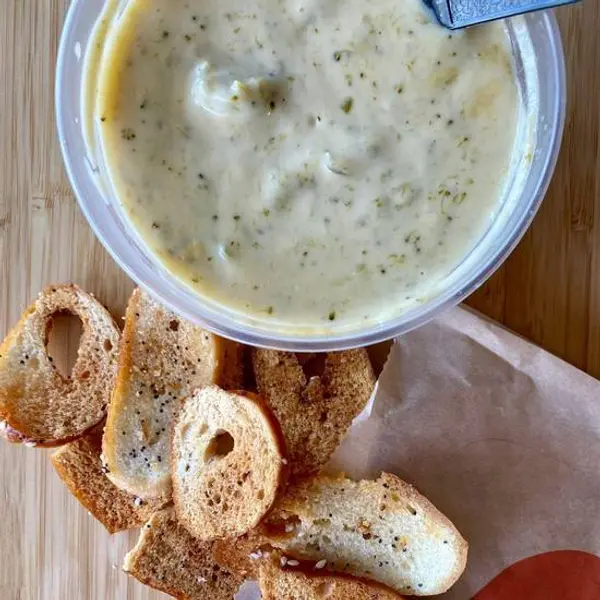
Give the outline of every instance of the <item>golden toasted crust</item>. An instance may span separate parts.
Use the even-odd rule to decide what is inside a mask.
[[[179,523],[172,506],[156,513],[142,529],[136,546],[126,555],[123,567],[125,571],[146,585],[183,600],[231,600],[244,579],[223,569],[213,560],[210,543],[198,541]]]
[[[236,573],[242,576],[254,579],[258,577],[259,560],[265,552],[271,552],[273,549],[268,540],[255,529],[241,536],[233,538],[226,538],[215,540],[212,547],[213,557],[218,564],[230,572]]]
[[[75,285],[57,285],[46,288],[23,314],[19,322],[8,335],[0,347],[0,435],[13,442],[49,447],[60,445],[78,438],[104,418],[116,375],[118,345],[120,333],[108,311],[93,297]],[[55,367],[46,347],[53,316],[65,312],[80,317],[82,324],[82,333],[76,361],[69,377],[63,377]]]
[[[263,600],[402,600],[402,596],[387,587],[377,583],[343,574],[330,573],[320,569],[304,570],[300,568],[281,568],[282,563],[287,566],[287,561],[275,555],[272,559],[260,561],[259,565],[259,583]],[[292,565],[298,562],[292,560]]]
[[[367,352],[363,349],[317,355],[300,355],[272,350],[256,349],[253,353],[254,372],[259,392],[266,400],[280,422],[290,457],[291,480],[297,480],[315,475],[326,464],[354,419],[365,406],[375,386],[375,378]]]
[[[286,481],[287,467],[285,447],[279,425],[269,409],[259,396],[246,392],[227,392],[214,385],[202,389],[185,401],[175,420],[172,438],[171,473],[173,480],[173,498],[178,517],[193,535],[204,540],[241,535],[254,527],[269,510]],[[221,449],[224,440],[227,446]]]
[[[378,480],[353,481],[343,476],[319,476],[288,489],[258,528],[258,532],[272,545],[297,559],[318,561],[325,560],[329,569],[376,580],[402,593],[419,596],[443,593],[460,577],[466,565],[468,545],[452,523],[411,486],[392,474],[382,473]]]
[[[125,530],[140,527],[159,509],[166,503],[168,499],[156,499],[144,501],[119,489],[106,478],[101,461],[102,428],[99,426],[81,438],[60,448],[51,455],[51,461],[58,474],[70,491],[79,501],[111,534]]]
[[[170,432],[174,416],[179,409],[181,401],[196,388],[215,383],[224,387],[241,385],[243,375],[242,350],[239,344],[215,336],[182,319],[156,302],[146,293],[136,288],[128,303],[124,332],[120,349],[118,374],[109,409],[103,444],[104,459],[109,471],[109,478],[119,487],[146,499],[169,494],[172,485],[169,470]]]

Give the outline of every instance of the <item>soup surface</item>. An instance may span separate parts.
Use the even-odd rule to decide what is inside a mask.
[[[105,31],[97,66],[99,74],[90,103],[104,161],[114,189],[133,226],[166,267],[207,298],[246,315],[304,329],[350,328],[398,314],[426,298],[472,249],[497,211],[513,152],[519,102],[507,36],[502,24],[496,23],[454,34],[442,28],[419,0],[131,0]]]

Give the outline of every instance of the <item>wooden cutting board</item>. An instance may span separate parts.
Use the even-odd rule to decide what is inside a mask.
[[[53,88],[58,38],[68,2],[64,0],[4,0],[0,1],[0,281],[0,336],[4,336],[21,312],[46,283],[74,281],[95,294],[119,317],[133,286],[96,241],[77,207],[63,171],[54,124]],[[565,142],[552,188],[529,234],[503,268],[470,302],[476,307],[595,376],[600,376],[600,47],[596,40],[600,27],[600,5],[591,0],[583,4],[559,12],[569,61],[570,107]],[[0,444],[0,517],[4,520],[0,541],[0,597],[4,600],[146,600],[163,596],[147,590],[120,572],[121,560],[136,538],[135,533],[110,537],[66,491],[50,467],[44,451]],[[54,341],[66,357],[74,344],[68,333]]]

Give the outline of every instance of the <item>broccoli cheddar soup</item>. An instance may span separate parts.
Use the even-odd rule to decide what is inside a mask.
[[[205,298],[245,315],[301,329],[341,330],[396,315],[422,301],[468,254],[485,231],[499,207],[512,156],[520,105],[507,34],[501,22],[455,33],[443,29],[419,0],[132,0],[103,27],[90,110],[113,191],[136,231],[165,267]]]

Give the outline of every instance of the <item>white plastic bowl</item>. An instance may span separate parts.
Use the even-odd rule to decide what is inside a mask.
[[[88,155],[83,131],[82,98],[84,59],[96,22],[104,7],[106,0],[72,0],[66,20],[59,50],[56,83],[56,107],[59,139],[69,179],[82,210],[94,232],[119,265],[138,283],[179,314],[219,334],[248,344],[298,351],[326,351],[368,345],[402,334],[425,323],[442,311],[456,305],[483,283],[502,263],[521,238],[532,220],[547,190],[556,162],[564,127],[566,96],[564,57],[558,27],[551,12],[533,13],[505,23],[512,43],[520,92],[525,113],[521,122],[518,154],[503,201],[489,228],[471,252],[422,304],[389,320],[366,324],[353,331],[300,334],[245,317],[194,292],[165,269],[152,254],[129,224],[116,200],[106,191],[101,172]]]

